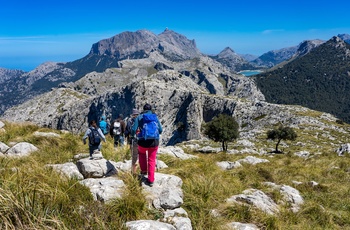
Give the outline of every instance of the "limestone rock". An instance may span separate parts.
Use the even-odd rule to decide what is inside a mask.
[[[11,156],[21,157],[30,155],[33,152],[38,150],[38,148],[32,144],[25,142],[21,142],[16,144],[15,145],[7,150],[6,155]]]
[[[96,178],[98,179],[92,178],[85,179],[81,181],[80,182],[80,183],[89,188],[93,196],[94,200],[98,200],[104,202],[108,202],[112,199],[119,198],[121,198],[125,185],[123,181],[115,177],[108,177],[104,178]]]
[[[65,175],[70,178],[76,178],[80,180],[84,179],[83,175],[82,175],[78,169],[78,167],[72,162],[66,162],[68,163],[60,164],[52,164],[46,165],[53,168],[59,172]]]
[[[0,142],[0,151],[1,153],[5,153],[10,147],[5,144],[6,143]]]
[[[153,203],[153,206],[157,209],[175,209],[180,207],[183,203],[183,193],[181,188],[182,186],[182,182],[181,178],[173,175],[169,175],[160,173],[155,173],[155,179],[153,187],[150,187],[144,184],[142,186],[144,190],[146,195],[146,199],[151,203]]]
[[[158,154],[166,154],[174,157],[179,158],[184,160],[194,158],[199,158],[196,156],[185,153],[183,149],[179,147],[175,146],[167,146],[165,147],[159,147],[158,150]]]
[[[350,152],[350,143],[345,143],[347,144],[342,144],[336,151],[336,152],[338,155],[339,156],[344,156],[346,152],[347,153],[349,154]]]
[[[261,210],[267,213],[272,215],[277,213],[279,212],[277,204],[269,197],[263,192],[259,190],[255,189],[246,189],[248,190],[244,190],[242,194],[232,196],[231,198],[227,199],[227,202],[232,202],[240,204],[247,204],[252,205]]]
[[[226,161],[221,161],[223,162],[218,162],[216,163],[221,169],[226,170],[230,170],[236,168],[242,167],[242,166],[238,161],[234,162]]]
[[[130,230],[170,230],[176,230],[176,228],[172,225],[165,223],[157,221],[151,220],[139,220],[135,221],[131,221],[126,223],[126,227]]]
[[[98,159],[96,160],[88,158],[84,158],[77,161],[77,166],[80,172],[84,177],[85,178],[100,178],[117,174],[117,170],[114,165],[115,164],[105,159]]]
[[[265,159],[261,159],[253,156],[247,156],[246,158],[238,160],[239,163],[245,163],[254,165],[256,164],[269,162],[269,161]]]
[[[236,230],[259,230],[259,228],[254,224],[243,223],[237,222],[234,222],[230,223],[226,225],[229,229]]]
[[[43,137],[56,138],[60,138],[60,135],[56,133],[50,132],[41,132],[37,131],[33,133],[34,136]]]

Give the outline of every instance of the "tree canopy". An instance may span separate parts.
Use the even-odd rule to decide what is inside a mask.
[[[272,130],[267,131],[267,139],[277,140],[276,148],[275,149],[275,153],[282,153],[282,152],[278,150],[278,145],[279,145],[281,140],[295,140],[297,137],[297,135],[293,129],[289,127],[285,127],[281,125],[277,128]]]
[[[226,114],[220,114],[211,121],[205,124],[204,127],[204,134],[208,136],[208,137],[216,142],[221,142],[222,144],[223,151],[227,151],[228,142],[233,141],[238,138],[239,134],[239,126],[235,119],[232,117]]]

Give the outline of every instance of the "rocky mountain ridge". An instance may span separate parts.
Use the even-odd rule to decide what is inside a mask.
[[[119,67],[118,61],[126,59],[132,59],[145,58],[149,56],[154,52],[170,60],[179,61],[201,56],[201,54],[196,47],[194,40],[189,40],[184,36],[170,30],[166,30],[158,36],[147,30],[140,30],[135,32],[124,32],[111,38],[102,40],[92,45],[90,53],[82,58],[71,62],[63,63],[44,63],[32,71],[16,77],[7,77],[4,88],[0,92],[1,114],[9,107],[22,103],[36,96],[49,91],[53,88],[64,82],[73,82],[81,78],[86,74],[94,71],[98,72],[102,72],[108,68],[115,67]]]

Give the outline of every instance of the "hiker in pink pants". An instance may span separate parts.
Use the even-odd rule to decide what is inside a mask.
[[[145,182],[146,185],[153,186],[154,181],[154,177],[156,162],[156,156],[159,144],[159,136],[162,132],[162,127],[156,114],[152,112],[152,108],[150,104],[145,104],[143,108],[144,111],[136,118],[133,126],[131,131],[131,135],[137,134],[138,143],[139,161],[141,172],[140,178],[143,182],[144,175],[148,174],[148,178]]]
[[[140,167],[141,169],[141,173],[146,174],[147,172],[148,176],[148,181],[147,181],[150,186],[153,185],[154,181],[154,176],[156,164],[156,155],[158,150],[158,146],[154,147],[145,148],[141,146],[138,146],[139,160]]]

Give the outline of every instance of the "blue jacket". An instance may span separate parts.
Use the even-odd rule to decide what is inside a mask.
[[[150,113],[151,115],[152,111],[150,110],[146,110],[148,111],[145,111],[136,118],[133,126],[131,130],[131,136],[134,136],[136,133],[137,129],[142,128],[143,124],[142,118],[143,120],[143,114],[148,113]],[[140,139],[138,141],[138,145],[142,146],[143,147],[154,147],[159,145],[159,140],[155,139],[146,140]],[[158,118],[157,117],[158,129],[160,135],[163,131],[162,126]]]

